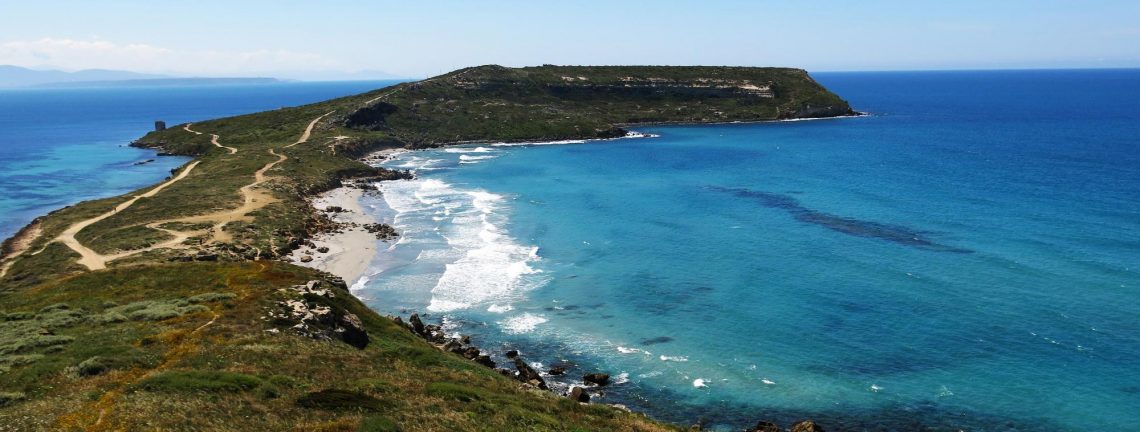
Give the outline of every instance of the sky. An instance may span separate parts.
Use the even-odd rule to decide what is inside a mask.
[[[881,1],[706,0],[702,1],[413,1],[271,0],[117,1],[0,0],[0,64],[67,70],[98,68],[186,76],[268,76],[297,79],[379,78],[384,73],[409,79],[429,76],[472,65],[611,64],[784,66],[822,71],[1140,67],[1140,1],[1132,0],[960,0],[939,2]]]

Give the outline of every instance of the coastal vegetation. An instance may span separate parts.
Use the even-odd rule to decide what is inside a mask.
[[[455,142],[611,138],[623,136],[630,125],[643,123],[752,121],[854,115],[846,103],[797,69],[716,67],[505,67],[483,66],[320,103],[172,127],[143,136],[134,145],[195,158],[160,184],[125,195],[80,203],[39,218],[3,244],[0,278],[0,429],[31,430],[177,429],[182,430],[675,430],[642,416],[600,404],[580,404],[502,375],[479,356],[456,355],[424,341],[424,332],[370,312],[335,276],[292,264],[282,258],[319,232],[337,227],[309,202],[314,194],[336,188],[349,179],[397,180],[411,174],[371,167],[358,158],[380,149],[433,147]]]

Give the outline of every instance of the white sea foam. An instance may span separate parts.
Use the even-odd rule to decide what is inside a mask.
[[[455,147],[444,149],[444,152],[451,153],[487,153],[495,151],[490,148],[481,146],[476,148],[462,147]]]
[[[547,322],[547,319],[541,316],[528,313],[525,313],[520,315],[512,317],[498,323],[507,333],[519,334],[531,332],[540,324]]]
[[[776,383],[766,378],[764,378],[760,381],[764,384],[767,385],[775,385]]]
[[[493,304],[488,307],[487,311],[494,313],[504,313],[513,310],[513,306],[509,304],[503,305]]]
[[[459,159],[461,164],[479,163],[479,161],[496,158],[497,156],[488,155],[482,156],[474,156],[463,154],[465,155],[461,155]]]
[[[635,348],[631,348],[620,346],[615,347],[620,353],[625,354],[642,353],[640,354],[650,355],[651,353],[641,349]]]
[[[432,289],[432,297],[427,309],[432,312],[446,312],[478,306],[506,305],[517,299],[521,293],[545,283],[540,270],[530,266],[539,260],[537,247],[520,244],[499,227],[507,223],[507,197],[478,189],[463,189],[437,179],[428,178],[407,181],[387,182],[383,187],[383,196],[388,206],[396,212],[393,223],[402,233],[401,241],[419,242],[427,246],[417,258],[438,262],[444,270]],[[440,238],[447,243],[441,246]]]
[[[692,386],[696,388],[707,388],[708,386],[706,380],[702,378],[698,378],[694,380],[693,379]]]
[[[670,356],[662,355],[658,357],[662,361],[684,362],[688,362],[689,361],[687,357],[683,356]]]
[[[618,385],[627,383],[630,381],[628,372],[622,372],[616,376],[613,380],[613,385]]]
[[[586,143],[588,140],[557,140],[559,141],[534,142],[501,143],[492,144],[492,146],[499,147],[508,147],[529,146],[552,145],[581,144]]]

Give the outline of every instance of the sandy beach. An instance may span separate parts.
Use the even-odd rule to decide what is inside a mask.
[[[322,194],[313,201],[314,208],[323,211],[330,207],[340,207],[345,211],[328,214],[334,221],[348,225],[340,232],[322,233],[311,240],[316,249],[304,245],[288,256],[296,264],[326,271],[344,279],[350,286],[356,282],[366,270],[377,251],[378,240],[375,234],[368,232],[362,225],[378,222],[365,213],[359,202],[363,190],[352,187],[342,187]],[[301,262],[304,256],[311,256],[312,260],[308,262]],[[320,248],[328,248],[327,252],[319,252]]]

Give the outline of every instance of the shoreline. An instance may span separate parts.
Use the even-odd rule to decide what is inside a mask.
[[[364,193],[362,189],[347,184],[318,195],[312,200],[313,207],[329,215],[330,219],[340,225],[336,230],[317,234],[308,240],[305,244],[282,257],[286,262],[327,272],[343,279],[351,286],[362,277],[378,251],[378,244],[382,241],[362,226],[378,222],[361,207],[360,200]],[[341,211],[335,211],[338,207]]]

